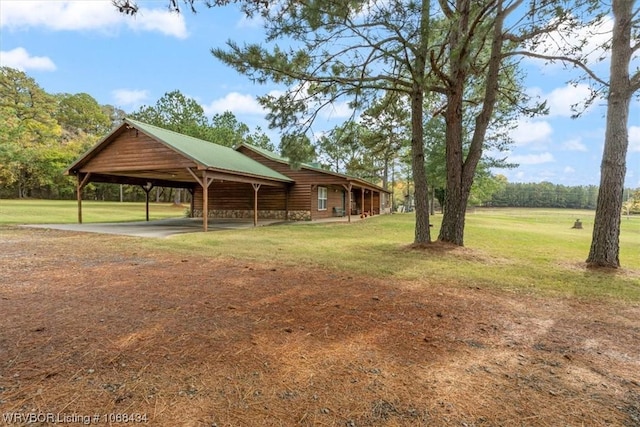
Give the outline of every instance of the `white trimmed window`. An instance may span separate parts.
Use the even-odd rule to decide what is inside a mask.
[[[318,187],[318,210],[327,210],[327,188],[325,187]]]

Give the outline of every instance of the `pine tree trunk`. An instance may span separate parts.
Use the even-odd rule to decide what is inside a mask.
[[[389,164],[389,155],[387,154],[384,159],[383,177],[382,186],[385,190],[389,190],[388,186]]]
[[[423,94],[422,90],[418,89],[413,92],[411,99],[412,117],[412,138],[411,142],[412,150],[412,169],[415,193],[414,199],[416,216],[414,244],[425,244],[431,241],[430,234],[427,185],[424,150],[422,117],[423,109]]]
[[[438,240],[463,246],[465,213],[468,195],[463,194],[462,187],[463,153],[462,148],[462,88],[457,92],[451,93],[448,99],[448,105],[445,113],[446,125],[446,168],[447,172],[446,181],[446,189],[443,210],[444,210],[442,222]]]
[[[493,38],[491,44],[491,55],[486,77],[484,97],[481,111],[476,117],[472,139],[465,159],[463,151],[463,95],[467,77],[468,59],[464,56],[452,56],[451,81],[455,83],[450,86],[447,96],[447,107],[445,111],[446,129],[446,159],[447,177],[443,219],[438,240],[460,246],[464,246],[464,233],[466,210],[477,166],[481,158],[486,134],[495,106],[498,88],[503,40],[502,32],[505,16],[502,6],[502,2],[498,0],[497,13],[493,28]],[[458,46],[462,34],[466,34],[468,22],[464,19],[460,19],[459,32],[451,32],[451,46]],[[465,1],[462,11],[463,15],[469,11],[470,3]]]
[[[431,242],[429,222],[428,193],[424,148],[423,110],[424,106],[424,82],[428,48],[430,17],[429,8],[430,2],[424,1],[421,8],[420,42],[414,62],[414,79],[411,94],[411,123],[412,133],[411,140],[412,170],[415,192],[414,200],[416,216],[414,244],[427,244]]]
[[[468,199],[468,194],[464,195],[460,186],[456,186],[453,193],[447,192],[445,199],[445,203],[443,219],[438,240],[445,242],[454,244],[458,246],[464,246],[464,238],[465,218]]]
[[[631,54],[630,42],[632,7],[634,2],[626,0],[615,0],[613,4],[614,22],[611,52],[610,78],[604,150],[601,166],[601,175],[591,247],[586,263],[592,267],[619,267],[619,241],[623,193],[626,170],[626,156],[628,148],[628,121],[630,100],[633,94],[629,78],[629,69]]]
[[[450,83],[447,95],[447,106],[445,110],[446,178],[446,187],[444,205],[444,213],[438,240],[463,246],[463,239],[466,202],[461,186],[462,180],[464,156],[463,151],[463,97],[467,74],[468,61],[465,55],[464,42],[468,25],[470,5],[469,1],[463,1],[457,5],[460,15],[455,28],[451,31],[449,42],[451,46],[450,57]]]
[[[435,215],[435,199],[436,201],[435,193],[435,189],[432,185],[429,192],[430,196],[430,215]]]

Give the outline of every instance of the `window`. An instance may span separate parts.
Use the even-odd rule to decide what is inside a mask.
[[[318,187],[318,210],[327,210],[327,188],[325,187]]]

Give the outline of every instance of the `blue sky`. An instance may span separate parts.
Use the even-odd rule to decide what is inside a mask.
[[[0,65],[22,69],[50,93],[89,93],[101,104],[112,104],[130,113],[143,104],[152,105],[165,93],[176,89],[198,101],[209,116],[229,110],[250,127],[260,126],[267,132],[265,113],[255,100],[255,96],[285,89],[272,84],[256,85],[210,55],[210,48],[223,46],[227,39],[243,42],[260,42],[262,38],[261,22],[248,20],[233,6],[211,9],[202,8],[196,16],[187,11],[179,15],[167,12],[168,0],[138,1],[141,8],[135,19],[118,14],[108,0],[62,1],[0,0]],[[571,119],[570,105],[583,99],[588,93],[588,87],[567,85],[570,74],[559,66],[525,61],[527,91],[547,100],[551,112],[548,116],[521,120],[511,136],[515,142],[509,154],[509,160],[521,165],[516,169],[499,171],[512,182],[550,182],[567,185],[598,185],[605,126],[605,102],[601,100],[578,119]],[[640,187],[640,103],[637,98],[632,101],[629,124],[630,144],[628,155],[626,187]],[[325,129],[351,114],[344,105],[338,105],[316,125],[316,132]],[[268,131],[274,143],[278,143],[277,131]],[[607,66],[603,64],[598,70],[605,79]]]

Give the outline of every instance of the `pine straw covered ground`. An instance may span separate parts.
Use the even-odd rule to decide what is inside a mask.
[[[4,228],[0,240],[0,413],[109,414],[145,414],[151,426],[440,426],[551,426],[640,425],[640,306],[627,304],[532,296],[459,285],[390,281],[314,269],[216,259],[144,249],[138,239],[41,230]]]

